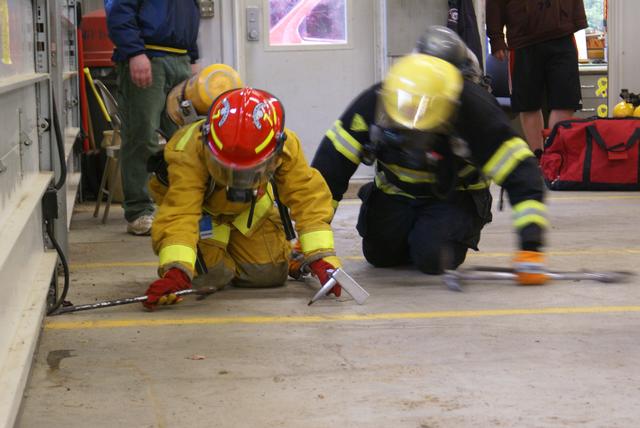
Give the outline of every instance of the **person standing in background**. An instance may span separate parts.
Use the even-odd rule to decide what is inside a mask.
[[[200,18],[200,10],[197,0],[105,0],[105,6],[109,36],[115,46],[112,59],[116,63],[119,109],[123,124],[122,129],[121,165],[124,200],[123,205],[125,218],[128,223],[126,232],[136,235],[149,235],[154,217],[154,206],[147,189],[148,175],[146,165],[148,157],[158,150],[158,129],[169,138],[178,129],[165,114],[165,100],[168,93],[174,86],[188,78],[197,71],[196,61],[199,57],[197,40]]]
[[[474,0],[448,0],[449,12],[448,11],[447,27],[457,33],[467,46],[479,60],[479,66],[482,71],[483,68],[484,58],[473,1]]]
[[[577,50],[573,33],[587,27],[587,22],[583,0],[486,0],[486,11],[487,35],[490,42],[492,55],[499,60],[505,60],[508,56],[506,49],[510,49],[511,107],[514,112],[520,113],[520,119],[525,138],[538,158],[542,153],[543,143],[542,131],[545,126],[541,108],[545,94],[550,112],[548,127],[552,128],[557,122],[570,118],[576,110],[580,108],[581,98]],[[506,26],[506,43],[503,31]]]

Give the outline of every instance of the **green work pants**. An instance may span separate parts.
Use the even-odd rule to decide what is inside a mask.
[[[173,87],[191,76],[190,58],[186,55],[167,55],[167,56],[151,58],[153,84],[146,88],[141,88],[132,83],[128,62],[117,63],[118,87],[118,102],[122,123],[121,137],[122,143],[120,152],[123,193],[123,207],[126,220],[130,222],[143,215],[153,214],[154,206],[147,189],[149,175],[146,168],[147,159],[159,149],[157,129],[160,129],[168,138],[177,130],[177,126],[170,120],[165,111],[166,96]]]

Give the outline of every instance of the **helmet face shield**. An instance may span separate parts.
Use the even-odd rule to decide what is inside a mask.
[[[386,114],[397,126],[416,130],[438,132],[447,128],[457,108],[463,83],[460,71],[450,63],[430,55],[418,54],[412,54],[398,60],[390,69],[382,84],[379,97]]]
[[[420,130],[415,128],[402,126],[391,118],[388,114],[382,103],[378,102],[376,109],[375,120],[375,124],[370,127],[370,140],[374,145],[394,147],[404,150],[415,151],[430,151],[440,141],[447,138],[445,129],[426,131]]]
[[[255,165],[247,167],[226,164],[214,156],[207,156],[207,167],[210,174],[216,183],[229,188],[247,190],[254,190],[267,183],[273,175],[277,166],[277,159],[275,151],[271,156],[267,158]]]
[[[424,94],[418,94],[409,92],[401,88],[393,90],[387,89],[382,89],[382,95],[384,107],[386,111],[395,113],[393,119],[399,125],[408,129],[425,130],[430,130],[438,127],[446,123],[453,113],[457,102],[440,96],[431,96]]]

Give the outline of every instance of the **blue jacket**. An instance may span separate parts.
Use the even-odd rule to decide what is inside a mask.
[[[200,17],[199,7],[197,0],[105,0],[105,6],[109,36],[116,47],[112,58],[115,62],[126,61],[131,57],[144,52],[150,57],[167,55],[169,52],[153,49],[145,49],[145,44],[186,50],[193,64],[199,57],[197,39]]]

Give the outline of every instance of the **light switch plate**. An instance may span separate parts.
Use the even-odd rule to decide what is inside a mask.
[[[214,1],[212,0],[200,0],[200,10],[201,18],[214,18],[215,16],[214,6]]]
[[[260,23],[259,21],[260,11],[259,7],[254,6],[246,7],[246,21],[247,41],[260,41]]]

